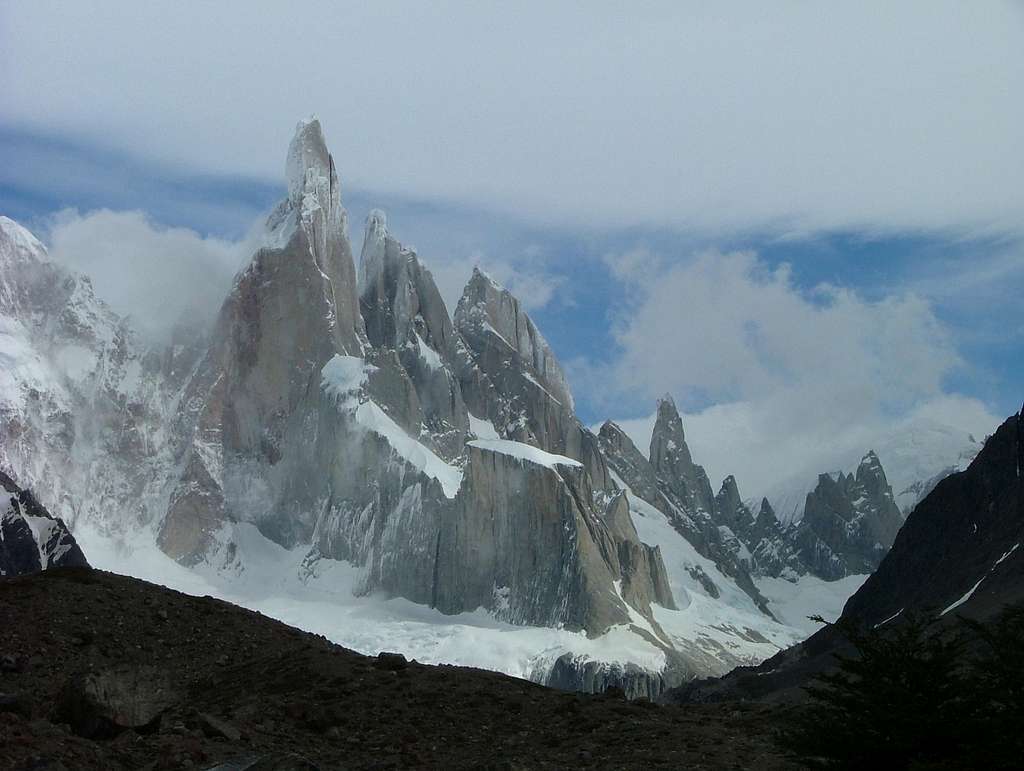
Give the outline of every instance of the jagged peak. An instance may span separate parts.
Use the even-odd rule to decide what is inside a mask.
[[[402,245],[390,232],[386,214],[383,210],[376,208],[370,211],[365,222],[364,236],[359,263],[359,286],[362,293],[371,290],[383,271],[385,262],[393,263],[397,259],[421,268],[425,267],[418,256],[415,247]]]
[[[488,273],[482,269],[478,265],[474,265],[471,277],[469,282],[471,285],[474,281],[478,283],[482,282],[487,284],[491,287],[500,292],[506,292],[508,291],[501,283],[497,281]]]
[[[313,116],[307,120],[299,120],[289,147],[285,171],[288,184],[289,199],[296,203],[301,198],[310,181],[325,178],[329,183],[333,180],[334,170],[333,161],[327,149],[322,127],[318,119]]]
[[[464,334],[468,332],[495,335],[506,345],[515,350],[529,363],[542,382],[541,387],[558,402],[570,410],[574,409],[574,401],[566,378],[550,346],[517,297],[499,284],[478,266],[474,266],[472,274],[457,305],[454,318],[455,324]]]
[[[471,275],[465,286],[456,309],[465,307],[468,311],[468,308],[485,303],[492,294],[505,294],[511,299],[517,301],[511,293],[478,266],[474,265]]]
[[[739,492],[737,484],[734,475],[729,475],[723,480],[717,497],[720,506],[728,510],[722,512],[731,516],[741,508],[743,502]]]
[[[677,412],[677,408],[674,399],[670,393],[666,392],[657,401],[657,407],[660,412],[664,404],[666,410],[670,409],[674,412]]]
[[[886,474],[880,460],[873,450],[869,450],[862,459],[855,474],[850,476],[861,482],[871,479],[871,484],[879,484],[885,487],[889,486]]]
[[[384,236],[388,236],[388,224],[386,212],[378,208],[374,208],[367,214],[365,225],[365,229],[367,233],[379,233]]]
[[[667,432],[671,434],[673,439],[677,439],[681,442],[685,441],[685,433],[682,425],[682,421],[674,400],[670,394],[667,393],[657,401],[657,417],[654,432],[656,434]]]
[[[861,461],[861,465],[870,464],[880,464],[879,458],[873,449],[869,449],[866,454],[862,457]]]
[[[607,445],[624,450],[628,452],[633,451],[639,452],[631,437],[613,420],[606,420],[601,426],[598,432],[599,440],[603,442]]]

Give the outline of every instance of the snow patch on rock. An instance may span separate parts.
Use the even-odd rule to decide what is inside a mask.
[[[582,467],[582,463],[567,457],[546,452],[531,445],[511,440],[497,439],[477,439],[467,442],[468,446],[503,454],[539,465],[554,469],[558,466]]]

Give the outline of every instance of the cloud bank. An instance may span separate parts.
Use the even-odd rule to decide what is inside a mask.
[[[231,241],[202,236],[186,228],[169,228],[152,223],[143,212],[101,210],[83,214],[66,209],[53,219],[48,238],[50,256],[54,261],[90,276],[99,296],[119,314],[131,317],[135,329],[150,340],[159,340],[187,313],[194,319],[212,319],[228,292],[237,269],[254,252],[255,240]]]
[[[939,320],[928,302],[917,294],[892,294],[871,302],[849,289],[824,284],[809,291],[795,287],[788,267],[770,268],[753,253],[704,253],[682,264],[666,265],[657,257],[640,251],[608,258],[611,266],[624,282],[629,297],[615,325],[616,352],[607,363],[577,362],[574,382],[598,391],[611,415],[625,401],[650,403],[663,392],[672,393],[689,414],[683,420],[695,455],[715,481],[734,473],[747,495],[767,494],[779,481],[802,475],[812,481],[819,472],[847,466],[910,420],[937,421],[983,438],[998,422],[980,401],[948,392],[947,380],[962,364],[950,332]],[[654,417],[618,421],[646,450]]]
[[[280,155],[297,118],[315,111],[324,119],[343,178],[356,186],[495,208],[537,221],[616,226],[664,225],[711,231],[760,228],[794,232],[836,228],[1014,230],[1024,222],[1024,144],[1018,140],[1024,116],[1024,8],[1017,2],[737,3],[711,5],[661,2],[626,7],[616,3],[357,3],[185,2],[172,5],[130,2],[77,3],[13,0],[0,9],[0,69],[4,74],[4,123],[63,133],[179,167],[279,179]]]

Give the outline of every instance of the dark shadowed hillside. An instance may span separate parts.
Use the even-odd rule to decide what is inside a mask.
[[[252,612],[213,599],[188,596],[133,579],[81,568],[66,568],[0,581],[0,748],[0,769],[141,769],[216,768],[228,769],[403,768],[562,768],[576,766],[612,768],[792,768],[769,739],[776,713],[740,705],[705,705],[680,708],[625,701],[621,695],[590,696],[561,692],[498,674],[464,668],[420,665],[393,654],[367,658]]]

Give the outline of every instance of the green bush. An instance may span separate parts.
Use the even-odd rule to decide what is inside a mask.
[[[992,624],[984,625],[962,619],[940,624],[933,616],[908,614],[883,627],[867,629],[844,620],[833,626],[853,646],[853,655],[837,655],[838,667],[805,688],[812,699],[792,729],[781,734],[780,742],[810,767],[849,769],[877,768],[901,769],[1020,768],[1024,754],[1024,605],[1006,609]]]

